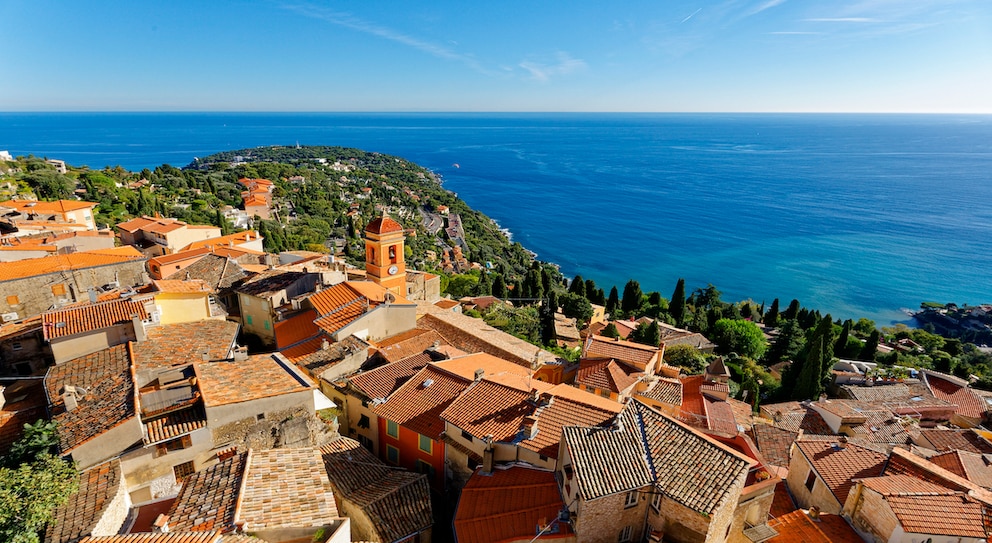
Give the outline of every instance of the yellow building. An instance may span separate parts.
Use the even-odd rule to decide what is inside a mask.
[[[406,271],[404,259],[404,233],[403,228],[398,222],[385,215],[370,222],[365,231],[366,257],[366,273],[368,279],[384,287],[395,295],[402,297],[406,297]]]
[[[160,315],[160,324],[167,324],[199,321],[211,318],[211,313],[209,297],[211,292],[209,285],[204,280],[190,280],[186,281],[168,280],[157,280],[153,282],[155,288],[154,297],[155,305]]]

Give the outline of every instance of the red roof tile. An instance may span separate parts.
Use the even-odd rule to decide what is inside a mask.
[[[235,360],[200,363],[195,365],[205,406],[210,407],[225,405],[269,397],[306,391],[312,387],[299,380],[290,370],[286,368],[272,354],[250,355],[246,360],[240,361]]]
[[[260,233],[254,231],[245,231],[194,242],[182,248],[182,251],[189,251],[202,248],[217,248],[229,246],[233,244],[235,246],[261,239]]]
[[[426,330],[416,328],[379,341],[374,344],[378,353],[389,362],[394,362],[401,359],[421,353],[434,346],[446,345],[448,343],[438,333],[432,330]]]
[[[984,416],[988,408],[985,402],[970,389],[932,372],[926,372],[926,380],[935,396],[940,399],[951,403],[957,406],[956,412],[964,416],[980,419]]]
[[[276,348],[280,351],[288,347],[296,344],[304,340],[315,337],[321,330],[314,322],[317,317],[315,310],[309,309],[286,319],[276,322],[274,326],[274,331],[276,342]]]
[[[393,232],[402,232],[404,227],[388,216],[384,216],[375,219],[369,223],[366,228],[366,232],[374,234],[383,234]]]
[[[973,431],[961,429],[955,430],[943,429],[922,429],[919,434],[928,441],[936,451],[962,450],[979,454],[992,454],[992,445]]]
[[[96,207],[99,203],[93,202],[70,200],[42,201],[30,200],[21,200],[14,199],[0,202],[0,207],[10,208],[25,213],[65,213],[83,209],[88,209]]]
[[[778,535],[768,540],[772,543],[833,543],[808,516],[804,510],[796,510],[783,516],[778,517],[768,522],[768,526],[777,531]]]
[[[417,433],[437,440],[444,428],[444,424],[440,417],[441,413],[464,391],[471,381],[436,367],[428,365],[390,395],[386,402],[374,408],[375,413],[379,416],[399,424]]]
[[[543,527],[556,518],[563,505],[553,473],[524,467],[513,467],[506,470],[497,469],[488,477],[475,472],[462,491],[454,521],[454,527],[458,541],[465,543],[487,543],[495,541],[512,541],[534,538],[536,526]],[[558,522],[557,537],[572,533],[568,524]]]
[[[930,457],[929,461],[984,488],[992,489],[992,467],[987,463],[982,455],[964,451],[954,450]]]
[[[211,320],[163,325],[148,328],[145,341],[132,343],[135,364],[140,370],[185,365],[195,362],[202,362],[204,351],[209,360],[227,359],[237,339],[239,325],[233,321]]]
[[[801,440],[796,442],[797,449],[801,452],[841,505],[846,501],[853,479],[881,476],[887,458],[885,455],[849,442],[844,448],[839,448],[836,443],[827,441],[807,441]]]
[[[348,381],[370,399],[386,398],[413,376],[431,362],[431,358],[428,354],[422,353],[364,372],[356,374],[348,378]]]
[[[592,335],[587,341],[583,356],[591,358],[609,358],[642,368],[653,361],[660,354],[660,349],[650,346],[623,340],[618,340],[602,336]]]
[[[79,474],[79,491],[69,497],[67,502],[54,510],[52,514],[52,521],[48,525],[44,541],[48,543],[68,543],[78,541],[85,536],[90,535],[100,522],[114,499],[125,492],[120,460],[114,459],[85,470]]]
[[[156,292],[180,294],[205,293],[209,293],[213,291],[209,284],[200,279],[178,280],[169,280],[164,279],[160,280],[152,280]]]
[[[642,373],[624,364],[617,363],[615,360],[602,358],[596,359],[581,359],[579,369],[574,383],[601,390],[608,390],[618,394],[627,389],[637,382]]]
[[[42,275],[97,267],[118,265],[125,262],[143,260],[145,256],[129,245],[110,249],[105,249],[42,257],[3,263],[0,267],[0,282],[13,280]]]

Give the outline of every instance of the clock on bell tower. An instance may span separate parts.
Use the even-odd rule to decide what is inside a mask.
[[[377,218],[370,222],[365,231],[366,265],[366,274],[368,279],[381,285],[394,294],[401,297],[406,297],[406,274],[404,258],[404,243],[405,239],[403,227],[397,222],[384,213],[381,217]]]

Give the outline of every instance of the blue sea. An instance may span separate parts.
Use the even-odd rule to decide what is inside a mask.
[[[607,289],[636,277],[644,290],[670,295],[678,278],[685,277],[688,290],[714,284],[729,302],[749,298],[759,303],[798,298],[804,305],[845,318],[869,317],[882,324],[908,320],[902,308],[917,308],[922,301],[992,303],[992,116],[943,115],[635,114],[482,114],[0,113],[0,150],[60,159],[97,168],[116,164],[135,171],[165,163],[181,166],[216,151],[267,145],[341,145],[402,156],[442,174],[445,186],[511,231],[514,238],[546,260],[557,263],[568,277],[579,273]]]

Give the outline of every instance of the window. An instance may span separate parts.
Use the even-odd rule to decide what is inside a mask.
[[[266,330],[270,330],[271,326],[270,321],[266,319],[265,321],[264,319],[264,329]]]
[[[418,459],[417,461],[416,470],[417,472],[428,475],[432,480],[435,475],[435,469],[431,464]]]
[[[193,461],[190,461],[174,466],[174,470],[175,478],[177,482],[181,482],[188,476],[195,472],[194,471]]]
[[[387,424],[386,432],[388,436],[398,439],[399,435],[398,430],[398,425],[396,422],[387,420]]]
[[[386,449],[386,453],[387,461],[392,464],[397,465],[399,464],[399,451],[397,448],[387,444]]]
[[[389,247],[389,258],[391,263],[397,263],[397,255],[396,246],[395,245]]]
[[[192,446],[190,435],[186,435],[157,445],[157,447],[159,454],[165,454],[168,452],[185,449]]]
[[[247,325],[251,325],[253,324],[253,320],[251,315],[247,315],[246,318],[246,323]]]
[[[629,508],[635,506],[637,503],[638,492],[635,490],[627,493],[625,500],[624,507]]]
[[[23,346],[21,342],[12,342],[11,347],[12,351],[18,351],[23,349]]]
[[[419,441],[418,446],[419,450],[428,454],[432,453],[432,440],[428,437],[423,435],[419,435]]]
[[[358,435],[358,440],[362,446],[370,452],[374,451],[373,450],[373,444],[372,440],[367,437],[363,435]]]
[[[370,426],[370,420],[368,416],[363,414],[360,418],[359,423],[358,421],[357,425],[359,428],[368,429]]]
[[[19,304],[19,300],[18,296],[14,295],[11,295],[6,297],[6,303],[11,306]]]
[[[618,534],[618,540],[617,538],[618,543],[626,543],[631,541],[632,530],[632,526],[625,526]]]
[[[264,420],[265,418],[265,414],[263,413],[259,413],[256,415],[256,419],[259,421]]]
[[[816,477],[814,472],[810,471],[807,478],[805,482],[805,487],[811,492],[812,492]]]
[[[660,509],[662,494],[659,492],[653,495],[651,503],[651,507],[657,512],[660,512]]]
[[[462,437],[470,442],[470,443],[473,442],[473,438],[472,434],[465,430],[462,430],[461,433]]]
[[[548,457],[542,454],[538,456],[539,457],[541,461],[548,461],[549,459]]]
[[[61,296],[66,294],[66,288],[65,284],[53,284],[51,288],[52,293],[57,296]]]

